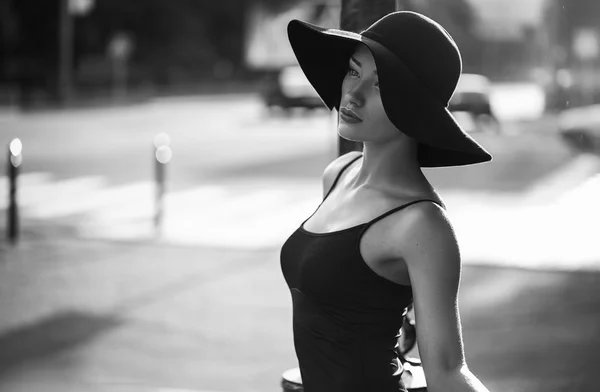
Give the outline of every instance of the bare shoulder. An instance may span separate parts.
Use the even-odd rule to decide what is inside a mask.
[[[340,171],[345,165],[362,154],[362,152],[358,151],[352,151],[338,157],[329,163],[325,169],[323,173],[322,179],[323,185],[323,196],[328,192]]]
[[[391,224],[390,234],[397,245],[395,252],[406,262],[409,270],[413,264],[416,268],[434,267],[438,270],[443,263],[444,268],[460,269],[460,255],[458,243],[455,231],[446,211],[437,204],[430,202],[420,202],[407,207],[401,214],[396,214]]]

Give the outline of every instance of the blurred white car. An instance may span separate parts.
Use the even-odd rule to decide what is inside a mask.
[[[486,131],[499,132],[499,124],[492,110],[490,103],[490,96],[491,84],[488,78],[482,75],[466,73],[462,74],[454,94],[449,102],[449,109],[467,132]],[[299,65],[284,67],[267,78],[263,92],[263,99],[267,108],[278,107],[285,109],[300,107],[311,109],[325,107],[318,95],[305,76]]]
[[[268,108],[279,107],[285,110],[297,107],[301,107],[310,109],[326,107],[304,74],[299,65],[285,67],[278,71],[270,75],[267,78],[263,87],[263,101]]]
[[[491,107],[491,81],[486,77],[479,74],[463,73],[460,78],[454,93],[450,100],[448,109],[452,112],[458,123],[468,132],[475,132],[480,131],[498,133],[500,132],[500,124]]]
[[[559,132],[565,141],[579,150],[590,152],[600,152],[600,105],[586,106],[568,109],[561,112],[558,117]]]

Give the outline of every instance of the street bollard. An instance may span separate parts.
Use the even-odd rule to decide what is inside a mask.
[[[160,133],[155,137],[154,142],[155,149],[154,153],[156,189],[155,200],[154,229],[156,234],[160,233],[162,227],[164,211],[164,202],[166,169],[166,165],[170,160],[172,156],[172,152],[170,146],[170,137],[165,133]]]
[[[18,169],[22,161],[22,142],[17,137],[10,142],[9,147],[8,172],[9,186],[9,200],[7,226],[8,224],[7,231],[8,239],[11,243],[15,243],[18,239],[19,235],[18,208],[17,199],[17,185]]]
[[[303,386],[300,371],[298,367],[289,369],[283,373],[281,381],[282,392],[303,392]]]

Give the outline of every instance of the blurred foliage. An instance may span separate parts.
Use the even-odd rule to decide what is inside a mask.
[[[244,43],[245,17],[249,8],[259,2],[275,13],[294,4],[299,0],[229,0],[209,1],[187,0],[168,1],[162,0],[96,0],[92,10],[87,16],[74,16],[74,52],[73,65],[75,69],[103,83],[110,74],[110,66],[106,50],[115,34],[124,33],[132,38],[134,49],[131,59],[131,82],[148,81],[158,84],[167,84],[179,80],[195,80],[243,76],[242,56]],[[59,61],[58,56],[59,0],[0,0],[0,22],[1,53],[3,59],[0,79],[46,86],[54,85]]]
[[[169,73],[174,74],[179,70],[206,72],[219,56],[221,52],[227,52],[226,45],[217,45],[211,41],[211,27],[215,24],[222,26],[223,41],[227,40],[227,21],[223,21],[216,8],[214,16],[201,7],[206,4],[220,4],[224,2],[199,2],[191,0],[179,0],[175,3],[158,0],[144,0],[142,7],[139,2],[115,0],[100,0],[88,16],[76,19],[76,61],[88,56],[104,56],[108,45],[115,33],[123,32],[132,37],[134,48],[131,61],[143,78],[150,78],[159,81],[167,81]]]
[[[90,14],[74,17],[74,57],[75,83],[80,87],[86,85],[105,85],[111,81],[112,64],[106,50],[115,35],[124,33],[132,38],[134,49],[130,58],[128,79],[130,84],[147,83],[160,86],[207,80],[237,80],[256,77],[254,73],[246,68],[243,62],[247,16],[251,7],[259,4],[276,14],[304,0],[174,0],[95,0],[95,4]],[[21,86],[34,85],[44,89],[51,89],[55,86],[59,60],[58,55],[59,0],[0,0],[0,83],[17,80]],[[442,24],[454,38],[461,50],[464,72],[481,72],[489,43],[483,42],[476,33],[477,16],[470,0],[403,0],[399,2],[404,9],[420,12],[431,17]],[[545,0],[556,16],[547,20],[548,29],[552,29],[551,38],[569,57],[573,30],[578,26],[596,25],[600,15],[600,1],[580,0]],[[395,0],[339,0],[345,5],[352,19],[384,6],[393,9]],[[510,45],[493,62],[503,71],[512,72],[506,53],[516,53],[513,57],[522,56]],[[521,43],[521,51],[527,52],[529,43]],[[569,66],[567,58],[561,66]]]
[[[59,0],[46,0],[41,2],[34,0],[0,0],[2,4],[2,53],[4,71],[2,75],[2,79],[19,79],[26,83],[47,83],[45,75],[53,72],[57,68],[58,56],[58,8]]]

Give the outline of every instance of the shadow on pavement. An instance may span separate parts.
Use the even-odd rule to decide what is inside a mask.
[[[54,314],[31,325],[27,325],[15,330],[6,332],[0,335],[0,380],[6,372],[31,361],[37,361],[47,359],[58,353],[63,352],[90,341],[102,334],[120,325],[121,321],[115,317],[108,315],[98,315],[74,311],[60,313]]]
[[[573,272],[543,271],[481,266],[469,266],[465,271],[461,296],[461,309],[467,357],[471,369],[485,381],[489,390],[520,391],[600,391],[600,382],[597,376],[597,367],[600,362],[600,273],[587,271]]]

